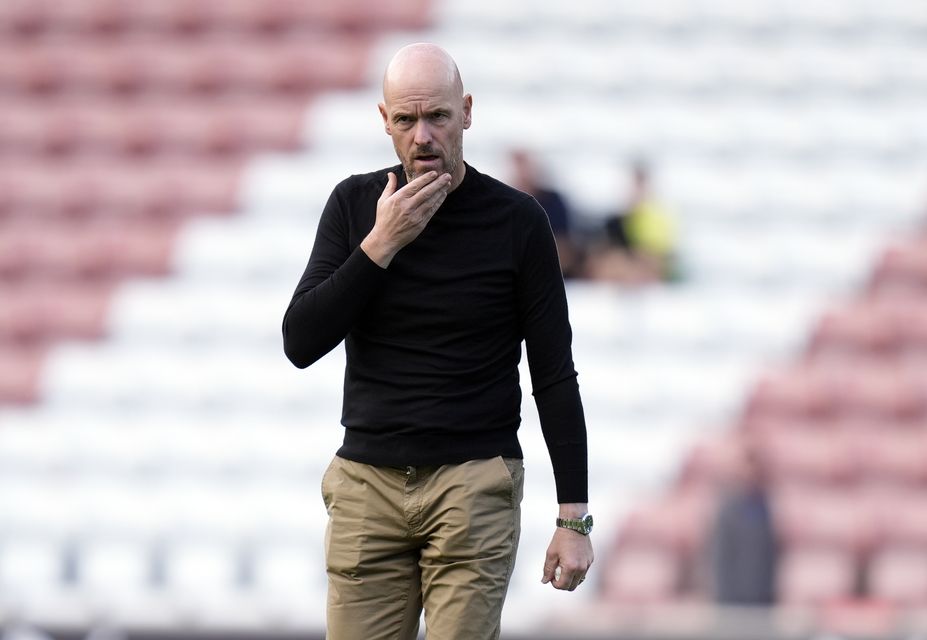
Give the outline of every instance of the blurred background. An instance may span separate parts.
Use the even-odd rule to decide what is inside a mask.
[[[396,48],[413,41],[437,41],[455,57],[474,100],[473,126],[464,137],[467,162],[534,194],[550,213],[564,268],[590,440],[591,494],[597,561],[583,590],[565,595],[539,583],[556,505],[550,466],[528,391],[521,432],[527,471],[522,543],[503,622],[505,638],[927,638],[927,5],[921,0],[303,0],[0,0],[0,635],[4,639],[322,638],[324,628],[321,475],[339,444],[343,355],[340,348],[304,372],[291,367],[281,352],[281,318],[308,256],[322,204],[340,179],[396,163],[376,108],[383,68]]]

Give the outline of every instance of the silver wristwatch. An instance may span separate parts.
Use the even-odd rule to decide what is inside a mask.
[[[558,518],[556,520],[556,526],[558,527],[570,529],[584,535],[588,535],[591,533],[593,526],[593,517],[589,514],[585,514],[578,519]]]

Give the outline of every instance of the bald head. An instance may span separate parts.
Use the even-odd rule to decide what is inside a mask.
[[[384,99],[389,102],[391,89],[420,85],[435,90],[449,90],[459,97],[463,97],[463,86],[457,65],[447,51],[433,43],[416,43],[405,46],[396,53],[387,67],[384,77],[383,85]]]

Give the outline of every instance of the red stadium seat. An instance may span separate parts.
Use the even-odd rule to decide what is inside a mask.
[[[884,418],[895,419],[913,419],[927,416],[927,389],[923,383],[923,372],[895,360],[873,361],[868,367],[865,361],[859,362],[851,385],[844,389],[845,393],[841,398],[842,407],[845,412],[878,419]]]
[[[163,110],[157,110],[143,106],[134,106],[130,108],[116,108],[98,109],[92,114],[86,114],[88,124],[84,148],[105,153],[140,158],[146,158],[161,152],[165,144],[165,134],[169,129],[169,123]]]
[[[927,288],[927,236],[922,236],[905,242],[900,242],[888,248],[881,256],[871,279],[871,287],[876,290],[899,288],[903,289],[908,288],[923,291]]]
[[[927,294],[919,297],[906,294],[900,295],[888,295],[876,297],[875,302],[878,306],[883,321],[888,327],[895,341],[896,353],[908,356],[927,356]]]
[[[157,47],[171,47],[170,41],[156,40],[149,41],[119,41],[111,42],[107,40],[95,44],[93,40],[70,43],[70,47],[77,47],[74,64],[67,81],[70,92],[80,95],[96,95],[120,97],[137,96],[151,91],[159,61],[164,54],[159,53]]]
[[[40,372],[45,353],[45,349],[41,347],[27,347],[0,343],[0,404],[24,404],[34,402],[38,399],[38,389]],[[0,307],[0,317],[3,317],[3,311]]]
[[[858,565],[854,555],[842,549],[824,548],[798,548],[787,551],[780,560],[777,579],[778,601],[783,604],[795,606],[820,606],[827,603],[845,600],[855,592],[858,575]]]
[[[165,124],[162,128],[163,141],[167,149],[194,155],[219,156],[233,156],[263,150],[293,150],[299,146],[303,114],[305,110],[305,101],[271,97],[255,99],[224,101],[216,105],[209,102],[192,101],[177,106],[168,111],[168,107],[161,108],[161,117]]]
[[[726,434],[722,436],[711,437],[702,439],[692,448],[682,466],[679,476],[679,485],[684,488],[689,487],[701,487],[705,489],[716,489],[736,473],[741,450],[740,443],[737,437],[731,434]]]
[[[749,421],[765,418],[800,418],[831,419],[836,417],[897,420],[912,419],[927,416],[927,394],[916,365],[908,365],[893,359],[876,359],[864,357],[819,359],[780,371],[769,373],[757,386],[748,404],[745,418]]]
[[[927,487],[927,428],[893,428],[879,425],[860,432],[859,453],[858,458],[861,474],[871,483],[909,485]]]
[[[889,288],[883,295],[870,296],[830,312],[820,322],[811,343],[811,354],[816,355],[831,353],[875,357],[910,355],[914,352],[927,355],[927,298],[900,292],[893,293]]]
[[[827,352],[880,355],[892,351],[895,345],[894,335],[891,328],[873,305],[862,302],[831,310],[822,317],[814,331],[809,349],[812,355]]]
[[[869,562],[868,586],[871,596],[903,606],[920,607],[927,606],[927,548],[889,547],[876,552]]]
[[[0,122],[0,157],[17,157],[29,159],[35,156],[63,157],[76,161],[75,156],[104,155],[146,159],[154,155],[236,156],[260,150],[293,150],[299,147],[306,103],[303,98],[254,97],[229,100],[159,99],[115,103],[102,97],[62,100],[51,102],[40,100],[9,100],[0,104],[6,115]]]
[[[6,0],[0,4],[0,35],[12,38],[34,37],[47,29],[54,13],[54,7],[55,3],[51,0]]]
[[[105,226],[94,239],[97,251],[108,256],[105,267],[108,272],[117,276],[162,276],[168,274],[178,226],[174,221],[152,221],[131,225]]]
[[[846,430],[811,429],[781,425],[779,429],[765,431],[759,446],[772,482],[777,483],[793,482],[808,483],[845,483],[854,479],[858,470],[854,431]]]
[[[673,492],[636,510],[629,515],[619,532],[617,543],[619,547],[626,546],[654,545],[668,548],[681,557],[690,556],[703,546],[708,526],[714,507],[713,494],[704,487],[694,487]]]
[[[364,81],[369,43],[364,37],[334,37],[329,35],[305,39],[284,40],[271,46],[253,48],[253,55],[239,57],[237,75],[239,86],[248,88],[252,92],[267,92],[286,95],[306,95],[309,91],[326,88],[357,87]]]
[[[826,381],[816,371],[806,367],[793,367],[786,370],[768,372],[756,386],[748,402],[745,419],[752,420],[763,418],[825,418],[833,415],[836,409],[826,385]]]
[[[356,87],[366,80],[366,65],[370,39],[362,35],[339,36],[319,32],[311,37],[263,38],[254,35],[193,38],[174,38],[156,34],[144,34],[126,38],[97,41],[73,36],[59,37],[37,42],[0,44],[0,94],[47,95],[99,95],[124,96],[185,94],[202,95],[259,95],[269,93],[305,96],[311,90],[336,87]]]
[[[111,290],[109,285],[85,285],[77,286],[72,283],[62,283],[57,285],[50,284],[38,286],[0,285],[0,294],[4,301],[4,309],[0,326],[0,339],[9,344],[33,344],[42,345],[59,338],[98,338],[103,335],[105,315]]]
[[[0,247],[7,249],[13,258],[8,261],[0,257],[0,268],[7,276],[43,280],[73,280],[77,278],[100,280],[110,280],[128,275],[162,275],[167,272],[171,247],[177,225],[172,222],[155,221],[132,224],[116,221],[108,223],[86,224],[42,224],[30,223],[5,225]]]
[[[188,214],[229,213],[235,209],[235,195],[241,167],[239,163],[214,162],[209,164],[190,162],[186,163],[165,162],[156,171],[156,183],[160,185],[163,193],[169,193],[180,200],[182,210]]]
[[[680,590],[682,574],[680,562],[672,550],[654,546],[634,546],[621,549],[606,559],[602,575],[602,595],[608,601],[618,604],[651,604],[668,602],[677,598]]]
[[[326,2],[306,3],[294,2],[290,0],[228,0],[217,22],[226,28],[268,32],[276,32],[288,30],[296,26],[304,26],[303,21],[306,15],[300,9],[311,4],[326,6]]]
[[[123,3],[116,0],[7,0],[0,5],[0,34],[5,32],[16,37],[34,37],[39,34],[80,32],[89,35],[108,35],[126,28],[128,17],[125,7],[128,3]]]
[[[851,637],[884,638],[891,637],[899,627],[905,615],[894,604],[884,600],[863,595],[830,602],[820,608],[815,617],[815,626],[828,637]]]
[[[184,35],[198,34],[214,25],[221,15],[223,0],[200,0],[196,2],[189,2],[185,0],[136,0],[131,3],[133,24],[141,29]]]
[[[49,190],[44,193],[35,194],[37,209],[53,216],[62,216],[74,218],[90,218],[107,209],[109,202],[109,193],[113,178],[95,167],[88,165],[66,164],[57,166],[49,165],[44,169],[50,172],[49,177],[45,179]]]
[[[153,80],[156,90],[180,95],[189,94],[201,96],[212,96],[242,90],[239,79],[241,66],[263,46],[245,42],[235,43],[229,40],[215,40],[209,39],[197,42],[181,41],[159,54]]]
[[[873,519],[877,525],[878,543],[881,547],[901,546],[927,549],[927,510],[925,506],[924,488],[920,487],[905,487],[891,486],[877,488],[873,493]]]
[[[117,0],[58,0],[52,17],[53,21],[52,27],[65,32],[77,32],[91,36],[105,36],[124,30],[128,25],[130,19],[128,13],[125,9],[126,4]]]
[[[851,554],[858,554],[872,547],[879,535],[876,518],[878,505],[870,500],[868,495],[842,488],[823,488],[799,482],[795,482],[775,489],[773,501],[776,527],[786,548],[825,548],[844,551]]]
[[[235,205],[234,195],[241,167],[241,162],[214,161],[210,162],[176,161],[125,163],[116,158],[76,164],[63,162],[0,165],[0,211],[15,217],[78,218],[85,219],[99,216],[124,218],[155,217],[175,217],[181,215],[231,212]]]
[[[371,3],[360,0],[349,0],[341,3],[336,0],[328,0],[318,4],[316,19],[321,17],[322,12],[328,12],[335,17],[330,19],[347,28],[359,29],[384,28],[413,29],[426,27],[430,19],[429,11],[431,7],[428,0],[385,0],[381,2]]]
[[[352,0],[317,0],[311,3],[298,0],[227,0],[213,17],[213,24],[223,28],[268,33],[302,30],[322,32],[337,30],[350,30],[356,32],[367,32],[385,29],[413,29],[425,27],[429,20],[429,0],[386,0],[374,3]]]
[[[61,117],[60,110],[44,109],[36,108],[36,104],[19,100],[7,100],[0,103],[4,116],[0,120],[0,155],[5,156],[16,154],[27,154],[42,153],[46,144],[46,140],[52,137],[51,129]]]
[[[73,51],[70,60],[61,49],[34,46],[32,43],[9,42],[0,44],[0,94],[16,95],[21,94],[44,96],[56,94],[64,90],[68,84],[68,70],[75,59]]]

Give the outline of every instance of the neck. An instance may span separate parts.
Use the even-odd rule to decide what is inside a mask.
[[[449,193],[455,190],[464,180],[466,173],[466,164],[461,160],[454,172],[448,190]]]

